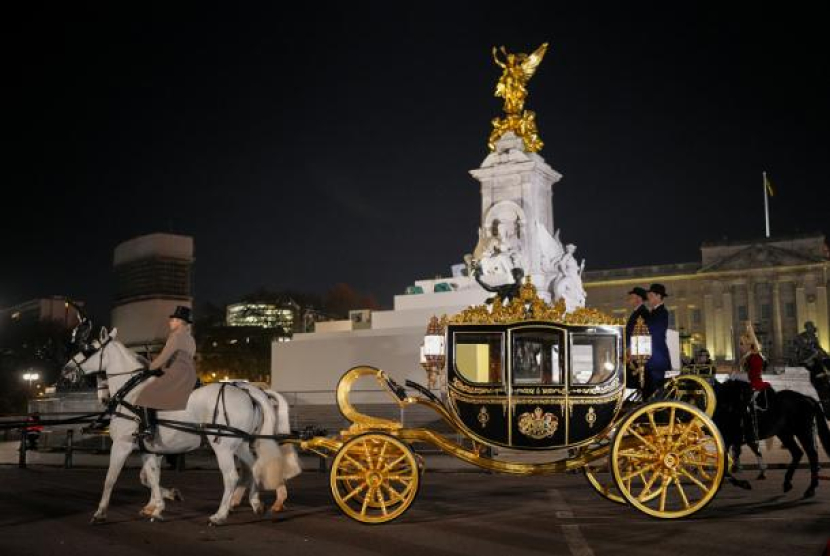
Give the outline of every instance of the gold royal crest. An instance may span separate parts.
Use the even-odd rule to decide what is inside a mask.
[[[545,412],[538,406],[532,413],[528,412],[522,414],[519,418],[518,428],[521,433],[533,439],[540,439],[549,438],[553,436],[558,428],[558,419],[553,413]]]

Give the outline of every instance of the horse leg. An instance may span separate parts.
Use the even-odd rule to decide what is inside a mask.
[[[731,446],[731,451],[733,460],[730,472],[735,473],[742,471],[742,467],[740,463],[741,448],[740,444],[736,443]]]
[[[234,442],[225,442],[220,445],[214,445],[214,449],[219,467],[223,477],[224,491],[220,506],[217,512],[209,518],[209,525],[220,525],[225,523],[230,509],[231,498],[237,485],[239,476],[235,466],[234,453],[237,450],[228,448]]]
[[[737,473],[734,454],[740,451],[740,444],[726,444],[726,452],[732,455],[732,463],[726,471],[726,480],[732,485],[742,489],[748,490],[752,489],[751,484],[747,480],[736,477],[734,473]]]
[[[784,492],[789,492],[792,488],[792,479],[795,471],[804,453],[795,441],[794,437],[790,434],[783,434],[778,436],[784,446],[784,447],[788,449],[792,458],[791,462],[787,468],[783,488]]]
[[[277,491],[277,498],[272,507],[271,508],[271,513],[276,513],[283,510],[285,507],[284,503],[287,498],[287,488],[284,482],[278,486]]]
[[[247,443],[243,443],[240,448],[237,454],[242,464],[240,468],[241,473],[239,483],[234,492],[234,496],[232,500],[232,508],[235,500],[238,507],[246,489],[246,483],[249,490],[249,502],[253,511],[256,515],[260,515],[264,513],[264,506],[260,499],[258,486],[251,470],[254,464],[254,458]]]
[[[811,479],[809,486],[802,496],[806,499],[811,498],[815,495],[815,491],[818,485],[819,467],[819,461],[817,447],[815,443],[815,438],[812,423],[806,430],[802,430],[798,435],[798,439],[807,455],[810,466]]]
[[[183,496],[181,492],[178,488],[168,488],[161,486],[161,491],[163,499],[173,501],[182,501],[184,500]],[[140,473],[140,480],[142,484],[150,490],[151,486],[147,479],[146,475],[146,471],[143,466]]]
[[[757,463],[759,468],[759,473],[755,480],[765,480],[766,478],[765,472],[767,468],[762,456],[759,443],[749,443],[748,445],[753,453],[755,454]]]
[[[106,519],[107,511],[112,491],[119,475],[127,458],[132,451],[132,439],[114,441],[112,446],[109,466],[105,480],[103,492],[98,508],[91,521],[92,524],[103,523]]]
[[[140,515],[147,517],[152,521],[157,520],[163,520],[163,512],[165,508],[165,504],[160,483],[160,466],[161,456],[153,454],[143,454],[142,457],[144,464],[142,470],[146,479],[151,492],[151,498],[149,503],[141,510]]]
[[[231,498],[230,507],[231,511],[235,510],[240,505],[252,477],[251,473],[247,466],[243,462],[239,467],[239,483],[235,489]]]

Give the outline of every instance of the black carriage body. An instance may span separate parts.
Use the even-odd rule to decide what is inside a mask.
[[[470,436],[483,444],[518,449],[539,450],[569,447],[589,442],[611,426],[620,408],[624,392],[624,360],[623,341],[624,327],[615,325],[581,326],[540,321],[489,325],[454,324],[447,327],[447,367],[449,403]]]

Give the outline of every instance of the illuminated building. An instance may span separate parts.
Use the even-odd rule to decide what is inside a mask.
[[[830,278],[830,260],[824,234],[806,234],[795,236],[743,241],[727,241],[706,243],[701,246],[701,261],[697,262],[606,270],[586,271],[583,278],[590,306],[621,317],[627,317],[629,311],[625,304],[626,294],[633,286],[647,287],[652,283],[664,283],[670,295],[664,300],[670,315],[670,327],[679,331],[684,355],[690,356],[699,348],[706,347],[712,356],[722,361],[734,361],[737,355],[738,338],[747,321],[752,322],[763,351],[776,363],[795,363],[792,342],[797,333],[803,330],[805,321],[813,321],[818,329],[818,338],[825,349],[830,348],[827,289]]]

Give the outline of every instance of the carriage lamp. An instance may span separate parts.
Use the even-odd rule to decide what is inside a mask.
[[[616,367],[616,366],[613,361],[612,363],[610,352],[606,350],[605,356],[605,360],[603,364],[604,370],[608,372],[609,372],[613,371]]]
[[[634,364],[636,369],[636,373],[639,377],[640,387],[644,388],[645,378],[644,368],[646,363],[652,354],[652,340],[647,325],[642,317],[638,317],[632,332],[630,340],[630,349],[629,351],[630,359]]]
[[[440,372],[443,368],[445,361],[445,344],[444,327],[437,317],[433,315],[429,322],[423,344],[421,347],[420,363],[427,373],[428,381],[428,386],[431,390],[438,387],[438,377]]]

